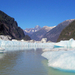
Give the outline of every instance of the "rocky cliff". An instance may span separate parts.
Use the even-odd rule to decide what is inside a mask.
[[[11,17],[4,13],[5,12],[0,11],[0,35],[9,35],[9,36],[13,38],[11,39],[15,39],[19,40],[27,38],[29,36],[26,37],[22,29],[20,27],[19,28],[17,23],[14,19],[14,18]],[[28,40],[31,38],[27,39]]]

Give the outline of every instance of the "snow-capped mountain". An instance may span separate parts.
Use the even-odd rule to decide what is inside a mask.
[[[26,28],[24,31],[26,35],[30,35],[35,32],[41,29],[42,28],[38,25],[33,28]]]

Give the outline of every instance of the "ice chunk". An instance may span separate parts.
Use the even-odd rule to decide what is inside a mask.
[[[48,59],[48,65],[54,68],[65,70],[75,70],[75,51],[53,51],[49,52],[45,52],[41,55],[44,57]]]
[[[55,44],[55,45],[64,47],[65,48],[75,48],[75,40],[71,38],[72,39],[68,40],[61,41]]]

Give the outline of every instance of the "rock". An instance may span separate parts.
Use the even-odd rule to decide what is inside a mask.
[[[17,23],[14,19],[14,18],[11,17],[4,13],[5,12],[0,11],[0,35],[9,35],[9,36],[13,38],[11,39],[15,39],[20,40],[24,38],[25,37],[26,38],[24,33],[22,29],[20,27],[19,28]],[[28,40],[30,39],[25,39]]]
[[[11,38],[8,34],[7,36],[5,35],[0,35],[0,39],[5,40],[12,40],[12,36]]]

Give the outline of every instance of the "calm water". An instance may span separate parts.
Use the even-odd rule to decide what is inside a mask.
[[[46,59],[41,56],[42,52],[40,49],[35,50],[37,51],[33,50],[21,50],[23,51],[19,50],[20,51],[16,50],[18,51],[13,51],[9,52],[9,51],[3,54],[0,54],[0,75],[75,75],[75,73],[67,72],[60,71],[52,68],[47,66],[49,65],[47,64],[48,62]]]

